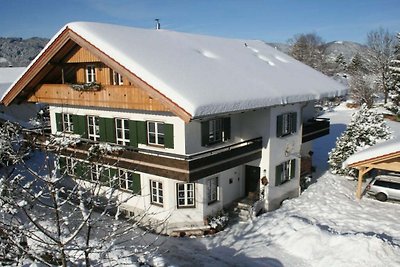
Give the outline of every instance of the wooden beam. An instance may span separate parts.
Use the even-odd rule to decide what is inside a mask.
[[[357,199],[361,199],[362,197],[362,183],[364,175],[374,168],[368,167],[361,167],[359,170],[358,181],[356,195]]]

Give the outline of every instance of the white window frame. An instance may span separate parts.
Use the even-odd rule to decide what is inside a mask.
[[[164,190],[163,184],[162,182],[154,180],[150,180],[150,191],[151,203],[154,204],[163,206],[164,201],[164,197],[163,188]]]
[[[292,163],[296,164],[295,159],[293,159],[284,162],[277,166],[283,165],[282,166],[282,173],[280,179],[280,185],[291,180],[295,178],[296,173],[296,170],[295,169],[293,174],[292,171]]]
[[[211,204],[218,201],[219,199],[219,192],[218,177],[214,177],[206,180],[207,186],[206,185],[207,191],[207,203],[210,204]]]
[[[90,167],[90,173],[91,181],[94,182],[100,182],[101,168],[101,166],[97,164],[91,164]]]
[[[163,146],[165,145],[165,127],[163,122],[151,121],[147,121],[147,136],[148,144],[152,145]],[[154,132],[152,131],[150,131],[150,127],[153,123],[154,125]],[[154,136],[154,142],[151,141],[151,136]],[[163,125],[163,129],[161,132],[160,128],[160,125]],[[161,138],[162,142],[160,140]]]
[[[65,157],[66,167],[66,174],[72,176],[76,175],[75,174],[75,168],[76,162],[73,158],[67,157]]]
[[[223,118],[218,118],[216,119],[209,120],[209,132],[208,134],[209,144],[217,143],[225,141],[224,140],[224,139]]]
[[[113,85],[123,85],[123,79],[122,75],[117,72],[113,70]]]
[[[195,205],[195,184],[193,183],[177,183],[177,204],[178,208],[189,207],[194,207]]]
[[[100,139],[100,134],[99,117],[97,116],[87,116],[88,137],[90,140],[97,141]]]
[[[118,180],[119,188],[126,191],[133,191],[131,190],[133,183],[133,177],[132,172],[127,171],[122,169],[118,169],[118,176],[119,182]]]
[[[117,144],[129,146],[130,144],[130,139],[129,135],[131,134],[129,131],[129,121],[128,119],[116,118],[115,120],[116,136],[116,140]],[[121,127],[118,127],[119,121],[121,125]],[[126,123],[127,125],[124,124]]]
[[[96,69],[95,65],[86,65],[85,71],[86,77],[86,83],[92,83],[96,82]]]
[[[297,117],[297,113],[293,112],[288,112],[290,113],[285,113],[280,116],[282,116],[281,129],[281,135],[277,137],[283,137],[291,134],[297,132],[297,125],[293,127],[293,120]],[[296,114],[295,117],[293,117],[294,115],[292,114]]]
[[[72,118],[72,114],[66,113],[62,113],[62,119],[63,131],[66,132],[73,132],[74,129],[73,124]]]

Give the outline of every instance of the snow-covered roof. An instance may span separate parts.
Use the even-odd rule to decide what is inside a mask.
[[[26,68],[24,67],[0,67],[0,95],[6,94],[5,93],[17,78],[19,78]]]
[[[399,153],[400,151],[400,138],[396,137],[394,138],[374,145],[358,152],[349,157],[343,164],[344,167],[356,163],[388,155],[395,153]]]
[[[230,39],[176,32],[167,30],[143,29],[107,24],[88,22],[74,22],[68,24],[53,37],[48,46],[67,28],[71,30],[164,95],[170,99],[194,118],[214,114],[246,110],[336,96],[346,93],[346,87],[330,78],[269,46],[264,41]]]

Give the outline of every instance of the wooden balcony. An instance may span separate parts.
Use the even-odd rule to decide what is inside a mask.
[[[86,90],[82,91],[73,89],[70,84],[41,84],[32,96],[27,101],[34,102],[38,102],[50,104],[56,104],[82,106],[94,106],[112,108],[120,108],[155,111],[170,111],[163,104],[149,96],[145,91],[137,87],[130,85],[101,85],[101,90]]]
[[[259,158],[261,158],[262,137],[247,140],[198,153],[187,155],[183,155],[138,148],[126,147],[120,151],[104,155],[99,158],[91,160],[107,165],[133,170],[187,182],[192,182],[210,175],[241,165]],[[62,155],[84,160],[88,160],[89,155],[87,150],[95,143],[89,140],[83,140],[83,141],[60,151]],[[37,134],[35,138],[36,143],[42,146],[43,149],[54,151],[57,147],[55,146],[49,147],[49,145],[44,146],[50,138],[50,135]],[[35,135],[30,133],[31,138]]]
[[[302,141],[302,143],[304,143],[315,139],[329,134],[330,122],[330,120],[326,118],[318,118],[309,121],[303,124]]]

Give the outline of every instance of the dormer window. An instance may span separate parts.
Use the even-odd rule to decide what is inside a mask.
[[[86,68],[86,83],[92,83],[96,82],[96,73],[95,69],[96,71],[95,65],[87,65]]]
[[[117,72],[113,71],[113,85],[123,85],[123,79],[122,75]]]

